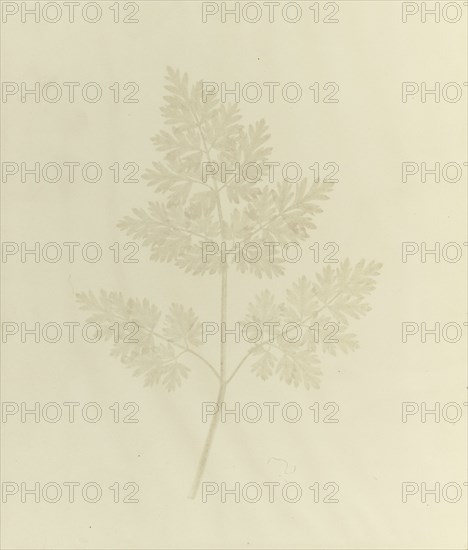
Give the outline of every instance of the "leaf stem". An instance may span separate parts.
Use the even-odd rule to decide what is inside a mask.
[[[204,444],[203,450],[199,462],[196,474],[189,494],[189,498],[193,499],[196,497],[204,472],[207,463],[214,437],[219,421],[220,412],[219,412],[222,402],[223,404],[226,388],[226,383],[220,383],[217,399],[217,407],[216,412],[212,417],[208,434]]]
[[[224,399],[227,385],[226,378],[226,359],[227,351],[226,342],[220,341],[220,358],[219,385],[216,410],[212,418],[209,430],[199,462],[195,477],[189,497],[194,499],[198,491],[208,459],[216,430],[219,423],[220,409]],[[221,327],[225,326],[227,318],[228,269],[227,264],[223,264],[221,274],[221,302],[220,307]],[[221,240],[225,239],[223,212],[218,188],[216,180],[213,178],[216,195],[216,199],[220,230]],[[195,116],[198,129],[203,143],[204,151],[208,161],[211,162],[211,158],[201,124]]]
[[[219,379],[219,375],[215,369],[208,360],[207,360],[201,355],[197,352],[191,349],[187,346],[184,346],[157,333],[151,330],[150,333],[157,337],[162,339],[171,344],[193,355],[202,361],[212,371],[215,376]]]
[[[259,346],[257,345],[249,350],[249,351],[243,358],[239,363],[231,375],[227,380],[226,384],[229,384],[234,377],[238,371],[249,357]]]
[[[167,338],[161,334],[157,333],[153,330],[141,325],[137,323],[138,327],[150,334],[167,342],[195,356],[199,359],[212,371],[215,376],[219,379],[219,375],[209,361],[197,352],[191,349],[187,346],[184,346],[174,341]],[[114,316],[124,321],[129,321],[125,317],[117,314],[113,313]]]

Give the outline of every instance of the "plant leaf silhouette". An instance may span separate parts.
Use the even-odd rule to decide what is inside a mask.
[[[345,260],[340,266],[333,269],[330,265],[324,268],[322,274],[316,273],[315,282],[303,276],[286,291],[287,302],[276,303],[272,293],[266,290],[257,295],[253,302],[249,304],[244,326],[246,330],[249,323],[268,326],[275,322],[283,327],[293,325],[295,331],[299,328],[304,336],[296,341],[286,333],[265,330],[260,341],[253,343],[249,353],[258,356],[252,365],[252,371],[264,381],[276,373],[283,380],[289,384],[319,387],[319,379],[322,373],[319,367],[319,352],[335,355],[339,351],[347,353],[359,347],[355,334],[348,332],[350,319],[358,319],[372,308],[363,299],[375,289],[375,279],[382,265],[372,262],[366,264],[363,260],[351,268],[349,260]],[[317,341],[317,335],[315,331],[327,326],[336,327],[333,339],[322,338]]]
[[[133,369],[135,376],[144,376],[145,385],[152,385],[160,383],[169,391],[177,389],[188,375],[190,368],[181,360],[181,356],[195,355],[194,349],[201,344],[200,338],[201,326],[193,310],[178,304],[172,304],[162,327],[162,331],[158,332],[161,314],[157,307],[150,304],[148,300],[124,299],[121,293],[113,292],[108,293],[102,290],[97,297],[91,292],[77,294],[77,300],[83,310],[93,312],[86,321],[90,323],[98,323],[102,329],[104,338],[114,340],[112,355],[119,358],[126,366]],[[137,338],[129,338],[127,333],[121,328],[116,332],[115,325],[134,325]]]
[[[168,67],[161,115],[166,126],[151,139],[159,158],[145,173],[144,178],[159,198],[143,208],[136,208],[116,224],[121,230],[148,248],[150,260],[170,263],[192,275],[218,275],[220,282],[220,324],[226,326],[228,311],[228,272],[248,273],[259,278],[284,276],[286,263],[282,255],[263,254],[255,261],[237,251],[252,243],[270,243],[280,246],[305,242],[316,227],[316,220],[333,189],[333,185],[325,182],[274,180],[267,164],[272,151],[267,124],[263,119],[250,124],[243,123],[238,104],[226,104],[216,95],[203,96],[203,80],[190,85],[187,75]],[[247,306],[243,329],[255,324],[272,328],[278,325],[300,329],[302,336],[298,339],[291,338],[290,331],[263,331],[259,339],[245,343],[246,353],[236,366],[228,364],[227,341],[219,341],[219,363],[215,365],[204,356],[199,317],[191,308],[173,303],[164,315],[146,299],[124,298],[121,293],[101,291],[97,296],[91,292],[77,294],[78,304],[90,314],[88,321],[100,324],[107,340],[113,340],[112,355],[117,357],[149,386],[160,384],[170,392],[178,388],[190,373],[201,367],[215,377],[218,386],[217,405],[222,405],[229,384],[245,363],[260,380],[277,378],[289,385],[319,388],[322,372],[321,364],[332,355],[354,351],[358,346],[357,336],[349,328],[371,309],[366,300],[375,287],[381,264],[362,260],[354,265],[347,259],[335,267],[328,265],[313,276],[302,276],[287,289],[282,302],[269,290],[262,290]],[[218,413],[212,419],[189,496],[195,497],[202,479],[219,420]],[[116,323],[132,323],[138,327],[136,339],[128,339],[121,330],[116,338]],[[259,177],[252,177],[252,165],[268,167]],[[334,329],[333,338],[316,337],[328,326]],[[212,245],[211,253],[204,257],[202,253],[204,244]]]

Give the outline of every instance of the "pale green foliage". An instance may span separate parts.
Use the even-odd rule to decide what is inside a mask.
[[[379,273],[381,265],[374,262],[365,263],[363,259],[353,267],[348,259],[335,268],[328,266],[313,281],[303,276],[286,291],[286,302],[277,303],[273,294],[267,290],[262,292],[249,304],[244,327],[248,328],[247,323],[256,323],[262,326],[272,328],[263,330],[261,340],[251,344],[250,352],[254,358],[251,370],[264,381],[275,373],[289,384],[318,387],[321,370],[317,366],[320,352],[334,355],[339,351],[347,353],[358,348],[358,343],[355,334],[348,332],[349,322],[353,319],[358,319],[372,308],[363,300],[375,289],[375,278]],[[292,323],[292,330],[282,331],[288,324]],[[278,323],[276,329],[268,323]],[[255,334],[251,338],[256,340]]]
[[[263,163],[268,160],[271,150],[267,145],[270,138],[265,120],[261,120],[252,125],[243,125],[237,104],[227,105],[214,96],[208,95],[203,102],[201,81],[190,87],[187,76],[168,68],[165,104],[160,111],[170,130],[161,132],[152,139],[155,149],[164,154],[163,161],[154,163],[144,176],[159,195],[165,197],[165,202],[151,202],[146,209],[134,209],[133,214],[120,221],[118,226],[133,238],[150,248],[152,260],[173,262],[179,267],[192,274],[219,273],[224,268],[220,253],[210,255],[202,262],[201,242],[225,243],[226,249],[232,250],[237,242],[241,249],[249,242],[275,242],[281,244],[304,241],[315,227],[314,217],[322,211],[318,203],[327,199],[333,184],[317,183],[309,184],[305,179],[298,184],[282,181],[272,185],[268,180],[270,175]],[[273,261],[264,253],[258,262],[248,262],[241,256],[237,262],[232,254],[227,259],[242,272],[249,271],[259,277],[263,275],[270,277],[284,274],[283,259],[279,254]],[[244,167],[253,162],[261,167],[262,178],[255,182]],[[203,178],[202,163],[214,163],[219,168],[216,174]],[[239,177],[222,175],[223,162],[227,170],[239,165]],[[220,221],[216,208],[218,196],[222,204],[224,219]]]
[[[172,263],[191,274],[221,273],[226,267],[219,252],[202,259],[202,243],[213,242],[221,249],[222,242],[228,251],[248,243],[299,243],[307,240],[315,226],[316,215],[322,212],[320,203],[328,199],[333,184],[303,180],[296,184],[285,181],[271,182],[268,173],[263,170],[263,178],[254,183],[243,169],[248,163],[256,163],[263,168],[270,155],[268,127],[263,119],[249,126],[242,123],[238,104],[223,104],[218,97],[209,94],[203,102],[201,81],[189,86],[187,75],[169,68],[162,116],[168,127],[151,139],[162,160],[154,163],[144,177],[161,199],[144,208],[137,208],[118,223],[118,227],[148,248],[152,260]],[[356,335],[348,330],[351,322],[360,318],[371,309],[365,300],[375,287],[375,279],[381,266],[374,262],[360,262],[353,266],[347,260],[334,267],[328,266],[313,278],[301,277],[286,290],[284,301],[278,303],[270,290],[261,291],[248,306],[245,323],[275,323],[281,327],[272,334],[265,329],[259,342],[247,344],[249,351],[236,369],[231,370],[233,376],[246,360],[250,361],[251,370],[264,381],[275,374],[288,384],[318,388],[321,374],[320,355],[354,351],[358,346]],[[115,337],[108,328],[117,322],[132,322],[138,325],[137,342],[125,342],[122,335],[113,346],[112,354],[118,357],[138,375],[144,376],[146,386],[161,383],[170,391],[179,386],[190,370],[182,360],[189,356],[206,364],[222,382],[219,371],[196,350],[201,346],[201,325],[193,310],[173,303],[163,320],[158,309],[145,300],[124,299],[120,293],[102,291],[98,297],[91,293],[77,295],[81,308],[93,313],[88,320],[103,325],[106,338]],[[241,254],[238,262],[232,253],[226,257],[230,267],[262,278],[284,275],[284,259],[277,253],[273,261],[266,250],[259,261],[249,262]],[[231,169],[238,164],[240,177],[222,177],[222,170],[203,179],[203,165],[208,162]],[[294,343],[281,332],[286,323],[295,323],[303,327],[303,338]],[[330,339],[323,332],[329,323],[339,327]]]
[[[118,357],[128,367],[133,368],[135,376],[144,375],[145,385],[152,385],[160,382],[170,391],[181,385],[182,379],[187,377],[190,368],[180,360],[181,356],[200,345],[201,325],[192,309],[187,309],[178,304],[172,304],[160,328],[161,312],[147,300],[124,299],[121,293],[101,291],[97,297],[91,292],[77,294],[77,300],[83,310],[93,313],[86,320],[90,323],[97,323],[102,327],[104,338],[114,341],[112,355]],[[117,323],[119,327],[118,331],[109,329]],[[131,338],[127,329],[133,329]]]

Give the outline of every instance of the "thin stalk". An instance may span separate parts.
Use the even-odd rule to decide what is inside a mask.
[[[220,343],[220,361],[219,384],[215,413],[212,417],[208,433],[203,448],[196,473],[189,496],[193,500],[196,496],[203,476],[219,421],[220,413],[225,396],[227,383],[226,378],[226,354],[227,350],[225,341]],[[227,311],[227,270],[225,267],[222,272],[221,291],[221,323],[226,323]]]
[[[219,423],[220,412],[225,395],[227,382],[226,381],[226,357],[227,353],[226,342],[220,341],[220,361],[219,384],[216,410],[212,418],[209,430],[207,435],[189,497],[193,499],[196,497],[205,469],[211,449],[217,427]],[[221,323],[221,327],[225,326],[227,319],[227,264],[222,265],[221,280],[221,308],[220,313]],[[220,195],[216,180],[213,178],[214,187],[216,194],[216,200],[221,239],[225,240],[223,212]],[[197,120],[197,125],[203,144],[203,148],[208,161],[211,162],[210,155],[201,123]]]
[[[219,423],[219,412],[221,404],[224,400],[226,388],[226,384],[220,384],[217,399],[217,410],[212,418],[208,434],[204,444],[203,450],[201,455],[196,473],[189,496],[192,500],[196,497],[204,472],[210,452],[216,430]]]

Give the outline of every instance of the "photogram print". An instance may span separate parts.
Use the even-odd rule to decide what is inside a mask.
[[[333,185],[329,183],[301,181],[297,183],[282,181],[272,184],[262,179],[254,183],[242,175],[225,178],[221,169],[207,178],[202,177],[202,167],[209,163],[230,168],[255,163],[262,165],[270,156],[268,127],[263,119],[249,126],[242,123],[238,105],[223,103],[217,95],[202,96],[202,81],[190,86],[187,75],[168,68],[165,103],[161,110],[167,127],[152,139],[156,150],[164,156],[144,175],[161,200],[149,203],[146,209],[138,208],[118,223],[118,227],[150,249],[151,260],[173,263],[190,275],[216,275],[220,281],[220,299],[219,326],[227,322],[228,274],[235,270],[260,277],[279,277],[285,274],[287,263],[279,253],[273,259],[266,253],[255,263],[241,255],[222,255],[222,242],[231,251],[238,242],[241,248],[248,243],[276,243],[280,246],[306,241],[315,227],[315,217],[322,212],[321,203],[329,198]],[[349,353],[359,347],[356,335],[348,330],[351,322],[359,319],[371,309],[365,300],[375,287],[381,264],[362,260],[353,265],[348,260],[325,267],[313,277],[303,276],[286,289],[282,298],[267,290],[262,291],[247,304],[243,327],[249,323],[286,325],[292,323],[303,328],[303,337],[296,341],[283,331],[262,331],[261,339],[253,343],[245,342],[245,355],[236,366],[227,363],[227,342],[219,342],[219,362],[214,364],[203,355],[202,324],[193,309],[184,305],[173,303],[163,318],[159,308],[147,299],[124,298],[120,292],[78,293],[77,299],[82,309],[90,312],[89,322],[100,323],[106,338],[113,341],[112,354],[144,379],[145,387],[160,383],[169,391],[175,390],[187,377],[196,362],[208,369],[218,382],[217,406],[224,401],[227,387],[244,366],[263,381],[275,376],[289,385],[319,388],[322,357],[339,352]],[[194,498],[201,483],[219,420],[219,413],[212,417],[189,497]],[[136,341],[121,334],[115,339],[115,323],[134,323],[139,327]],[[333,338],[317,339],[316,328],[328,325],[338,327]],[[216,243],[213,247],[217,252],[202,257],[203,243]]]

